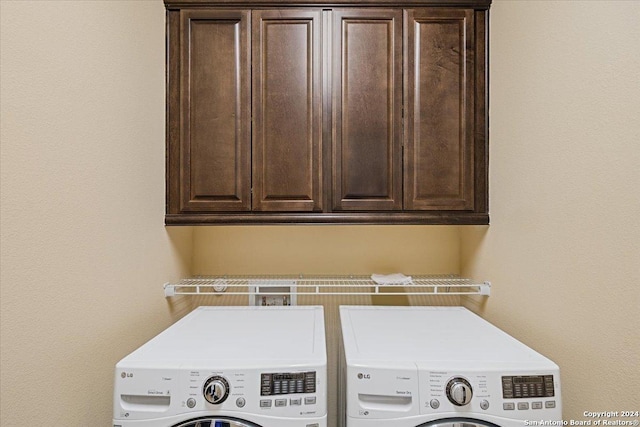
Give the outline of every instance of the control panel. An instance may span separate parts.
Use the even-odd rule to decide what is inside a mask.
[[[533,419],[530,417],[541,417],[555,420],[562,419],[559,376],[548,371],[540,373],[514,373],[482,371],[433,371],[420,372],[421,412],[426,413],[448,412],[453,411],[466,414],[475,413],[499,416],[522,420]]]
[[[307,371],[309,372],[287,373],[261,373],[261,396],[270,396],[286,394],[291,394],[316,393],[316,371]]]
[[[527,376],[502,376],[502,390],[503,398],[508,399],[541,398],[554,397],[554,388],[553,375],[529,375]]]

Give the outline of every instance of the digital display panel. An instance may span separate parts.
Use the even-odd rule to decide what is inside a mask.
[[[281,381],[300,380],[304,380],[306,374],[302,373],[282,373],[280,374],[272,374],[272,379],[276,381]]]
[[[529,384],[539,384],[543,383],[543,377],[541,376],[528,376],[526,377],[513,377],[513,382],[516,384],[520,384],[524,383]]]
[[[502,383],[503,398],[508,399],[535,398],[554,397],[554,388],[553,375],[530,375],[528,376],[502,376]]]
[[[316,371],[307,371],[309,372],[287,373],[261,373],[261,396],[267,396],[291,394],[315,393],[316,389]]]

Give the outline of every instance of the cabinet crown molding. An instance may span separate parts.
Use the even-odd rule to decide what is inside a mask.
[[[407,0],[403,1],[393,0],[366,0],[362,1],[348,0],[262,0],[164,0],[165,7],[168,9],[178,9],[194,7],[296,7],[314,6],[331,7],[339,7],[343,6],[356,7],[378,7],[382,6],[405,7],[457,7],[470,8],[478,10],[488,10],[493,0]]]

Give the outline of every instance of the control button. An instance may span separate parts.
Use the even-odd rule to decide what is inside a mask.
[[[430,405],[432,409],[438,409],[440,405],[440,403],[437,399],[433,399],[430,401]]]
[[[317,403],[316,402],[316,397],[314,396],[310,396],[312,397],[305,397],[304,401],[305,405],[309,405]]]
[[[263,408],[270,408],[272,405],[272,401],[270,400],[260,400],[260,407]]]
[[[508,403],[503,403],[503,410],[515,410],[515,404],[510,402]]]
[[[246,403],[246,400],[244,398],[240,397],[236,399],[236,406],[240,408],[244,407]]]
[[[486,400],[482,400],[480,403],[480,405],[481,409],[486,410],[489,408],[489,402]]]
[[[196,405],[196,400],[193,398],[189,398],[186,402],[187,407],[190,408],[194,408]]]
[[[532,402],[532,409],[542,409],[543,405],[542,406],[542,402]]]
[[[286,406],[287,402],[287,400],[285,399],[276,399],[275,402],[275,407],[282,407]]]
[[[290,399],[290,405],[293,406],[300,406],[302,402],[301,398],[297,398],[295,399]]]
[[[554,401],[546,401],[545,404],[545,408],[555,408],[556,406],[556,402]]]
[[[518,410],[528,410],[529,408],[529,403],[527,402],[519,402],[518,405]]]

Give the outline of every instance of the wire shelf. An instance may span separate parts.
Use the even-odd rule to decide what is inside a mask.
[[[384,284],[377,283],[367,276],[293,276],[201,276],[183,279],[176,284],[166,283],[164,287],[165,298],[180,295],[252,295],[269,293],[269,288],[278,289],[284,286],[294,288],[297,295],[315,295],[319,296],[344,295],[421,295],[479,295],[490,296],[491,282],[476,283],[470,279],[452,275],[413,276],[410,283]]]

